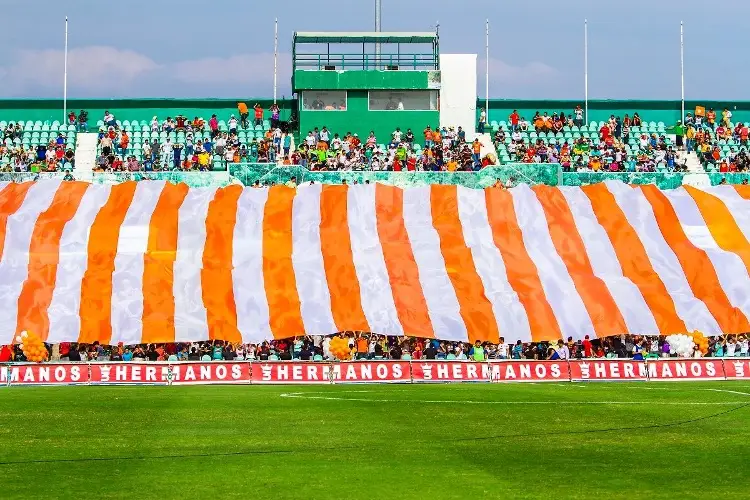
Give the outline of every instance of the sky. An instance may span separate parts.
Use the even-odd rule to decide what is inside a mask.
[[[273,95],[273,47],[274,17],[279,19],[279,96],[291,96],[291,50],[293,31],[373,31],[375,0],[278,0],[273,2],[252,0],[126,0],[118,3],[95,0],[28,0],[0,0],[3,17],[3,42],[0,46],[0,97],[63,97],[64,18],[69,16],[68,98],[115,97],[268,97]],[[725,0],[695,8],[683,0],[536,0],[532,2],[501,0],[383,0],[382,31],[431,31],[439,23],[441,53],[478,53],[478,96],[485,96],[485,19],[490,21],[490,98],[581,99],[584,95],[584,19],[588,19],[589,99],[680,99],[680,20],[685,24],[685,91],[686,99],[747,100],[746,20],[750,18],[749,0]]]

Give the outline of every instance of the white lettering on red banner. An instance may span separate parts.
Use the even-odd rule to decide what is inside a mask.
[[[499,361],[495,362],[490,362],[492,382],[532,382],[555,381],[568,381],[569,377],[567,361]]]
[[[731,358],[725,358],[723,361],[724,372],[727,379],[750,379],[750,359],[744,358],[733,359]]]
[[[58,364],[18,364],[7,366],[0,366],[0,384],[44,385],[55,384],[67,385],[74,384],[84,384],[88,382],[88,365],[84,364],[69,364],[62,363]]]
[[[654,380],[705,380],[724,379],[725,377],[721,359],[687,358],[685,359],[675,359],[649,360],[647,364],[649,379]]]
[[[257,363],[252,364],[252,383],[257,384],[316,384],[339,383],[376,382],[410,382],[410,371],[408,362],[390,361],[377,362],[371,361],[356,361],[358,362],[338,363],[334,364],[328,363],[293,362]]]
[[[604,381],[627,380],[646,380],[648,376],[646,365],[644,361],[611,359],[607,360],[571,360],[569,364],[570,370],[570,379],[573,381],[580,381],[595,380]]]
[[[247,363],[208,362],[206,363],[171,363],[167,364],[145,363],[98,363],[90,365],[90,384],[167,384],[171,383],[177,385],[206,384],[250,383],[250,369]]]
[[[463,382],[470,381],[477,382],[490,380],[490,369],[488,364],[484,363],[465,361],[412,361],[411,368],[413,382]]]

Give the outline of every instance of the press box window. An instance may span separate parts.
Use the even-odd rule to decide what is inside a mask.
[[[304,91],[302,94],[302,109],[306,111],[346,111],[347,107],[347,91]]]
[[[438,92],[434,90],[417,91],[373,91],[369,92],[369,111],[434,111],[438,110]]]

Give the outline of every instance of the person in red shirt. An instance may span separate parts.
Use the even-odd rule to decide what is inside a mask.
[[[586,335],[583,342],[584,357],[587,358],[591,358],[592,356],[593,348],[589,335]]]
[[[3,345],[0,349],[0,363],[8,362],[12,361],[12,350],[10,346],[8,345]]]
[[[254,125],[257,126],[262,125],[263,121],[263,108],[259,105],[261,104],[256,103],[254,106]]]
[[[599,131],[600,135],[600,141],[605,142],[607,138],[611,135],[611,131],[608,125],[605,123],[600,129]]]
[[[747,145],[748,137],[750,131],[747,126],[743,124],[741,128],[739,133],[741,141],[745,146]]]
[[[511,127],[512,131],[516,131],[518,127],[520,117],[516,110],[513,110],[513,111],[509,117],[509,121],[511,122]]]

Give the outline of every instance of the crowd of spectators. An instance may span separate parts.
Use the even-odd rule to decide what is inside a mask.
[[[600,339],[575,341],[571,338],[554,342],[505,343],[502,338],[499,344],[478,341],[474,344],[439,340],[389,336],[355,332],[344,332],[339,335],[348,339],[351,359],[396,359],[405,360],[432,359],[481,361],[487,359],[527,359],[531,360],[560,359],[628,358],[639,359],[676,356],[665,337],[649,337],[625,335]],[[289,360],[326,361],[335,359],[329,349],[331,337],[306,336],[264,342],[257,344],[245,344],[216,341],[203,342],[104,346],[98,343],[88,344],[64,343],[47,346],[51,361],[188,361],[237,360],[280,361]],[[747,357],[749,353],[750,339],[747,335],[724,335],[710,338],[707,357]],[[20,348],[14,344],[0,347],[0,362],[24,362],[25,358]],[[702,357],[701,351],[695,350],[691,356]]]
[[[271,117],[270,128],[260,137],[247,137],[244,131],[263,126],[265,110],[257,103],[253,109],[254,120],[250,122],[250,111],[245,103],[239,102],[237,115],[231,114],[226,123],[214,114],[207,120],[196,115],[192,120],[182,114],[161,120],[155,115],[150,122],[150,133],[144,133],[143,142],[137,142],[125,128],[121,127],[114,114],[106,111],[99,129],[99,153],[96,163],[96,171],[156,171],[191,170],[208,171],[218,164],[226,168],[227,163],[252,162],[275,162],[283,144],[291,142],[291,134],[281,130],[279,106],[273,104],[268,110]],[[131,133],[138,139],[142,135],[139,131]]]
[[[749,124],[741,122],[732,122],[732,113],[728,108],[724,108],[719,118],[713,108],[697,113],[687,113],[683,123],[678,123],[675,128],[679,136],[684,134],[686,151],[695,151],[703,164],[713,170],[717,170],[721,172],[738,172],[750,170],[750,156],[748,152],[748,138],[750,134]]]
[[[333,133],[326,127],[309,131],[296,151],[290,153],[288,145],[285,141],[281,147],[285,164],[306,166],[312,170],[338,170],[411,171],[475,171],[494,163],[495,159],[488,155],[481,157],[482,147],[478,139],[467,141],[466,132],[460,127],[432,127],[428,125],[418,138],[409,127],[403,132],[400,127],[395,129],[385,143],[380,143],[373,130],[363,141],[357,133],[348,132],[342,136],[338,133]]]
[[[22,143],[20,139],[24,130],[17,124],[9,123],[2,132],[3,140],[0,144],[0,172],[55,172],[72,170],[75,163],[75,154],[72,148],[66,147],[66,136],[65,132],[60,132],[45,144],[32,145]]]
[[[494,139],[497,149],[506,149],[512,161],[524,163],[559,163],[565,171],[587,172],[606,171],[616,172],[625,171],[647,172],[662,169],[670,171],[685,171],[685,163],[679,161],[677,152],[681,144],[679,140],[676,146],[670,142],[666,129],[661,133],[648,132],[637,112],[632,115],[626,114],[622,117],[613,115],[606,121],[601,123],[597,130],[589,132],[583,120],[583,110],[578,106],[568,116],[563,112],[536,112],[530,122],[515,111],[510,115],[506,126],[500,126],[495,133]]]

